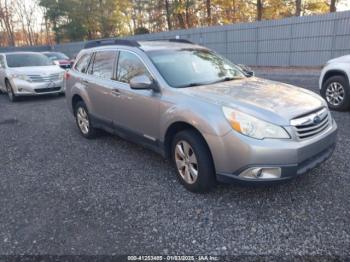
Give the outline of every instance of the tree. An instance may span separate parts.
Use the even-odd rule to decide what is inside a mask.
[[[338,1],[334,0],[331,0],[330,7],[330,12],[336,12],[336,2]]]
[[[211,25],[211,17],[212,19],[211,14],[211,0],[206,0],[206,4],[207,20],[207,25]]]
[[[295,4],[296,8],[295,16],[300,16],[301,14],[301,8],[302,0],[295,0]]]
[[[136,35],[141,34],[148,34],[150,33],[148,29],[144,27],[138,27],[140,28],[136,28],[134,31],[135,36]]]
[[[263,12],[263,0],[257,0],[256,6],[257,14],[257,20],[260,21],[262,20]]]
[[[165,9],[167,24],[169,32],[171,30],[172,30],[171,16],[170,11],[170,7],[169,0],[164,0],[165,4]]]
[[[10,6],[8,0],[0,0],[0,25],[1,27],[6,33],[8,45],[13,46],[15,46],[15,30],[14,13],[13,6]]]

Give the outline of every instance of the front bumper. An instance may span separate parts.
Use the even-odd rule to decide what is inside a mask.
[[[217,175],[217,180],[221,182],[230,182],[234,180],[241,180],[253,182],[266,182],[280,180],[286,180],[305,173],[327,160],[332,154],[336,145],[337,126],[334,120],[332,126],[323,133],[317,136],[303,141],[285,140],[276,140],[272,139],[260,140],[253,139],[239,134],[233,131],[221,138],[207,136],[206,138],[212,153]],[[244,171],[254,168],[279,168],[281,172],[279,178],[245,178],[241,176]]]
[[[63,80],[59,80],[50,82],[30,82],[18,79],[13,79],[12,78],[11,83],[14,93],[15,96],[27,96],[40,95],[51,94],[60,93],[64,93],[64,87]]]

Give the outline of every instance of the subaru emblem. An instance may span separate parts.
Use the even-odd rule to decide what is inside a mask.
[[[315,116],[313,120],[314,125],[315,124],[319,124],[321,122],[321,118],[319,116]]]

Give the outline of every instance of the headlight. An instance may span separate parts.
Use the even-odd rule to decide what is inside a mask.
[[[15,79],[18,79],[26,81],[31,82],[31,80],[27,75],[21,74],[12,74],[11,77]]]
[[[54,60],[53,63],[55,65],[60,65],[60,64],[58,60]]]
[[[226,118],[229,122],[232,128],[236,131],[244,135],[257,139],[271,138],[280,139],[289,139],[290,137],[286,130],[282,127],[277,125],[272,124],[256,118],[252,116],[233,109],[227,107],[223,107],[223,112]]]
[[[65,72],[61,72],[59,75],[59,79],[62,80],[64,79]]]

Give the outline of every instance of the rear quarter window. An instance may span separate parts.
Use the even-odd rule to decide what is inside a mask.
[[[79,59],[76,64],[74,68],[75,70],[80,72],[82,73],[86,73],[90,62],[91,56],[93,54],[87,53],[89,54],[83,54]]]

